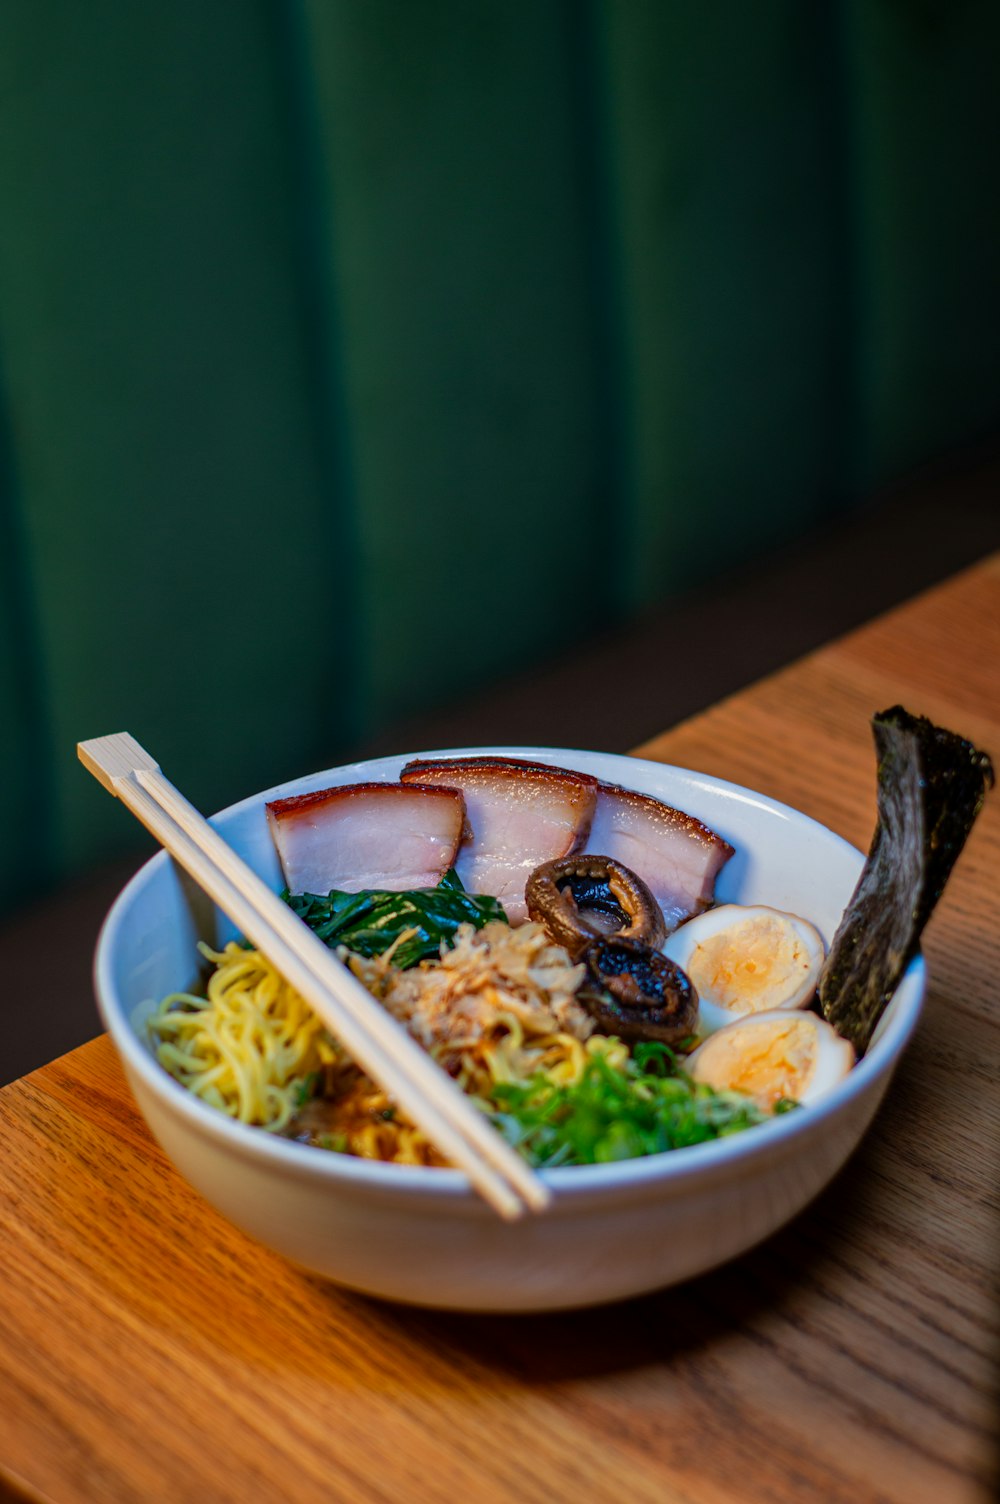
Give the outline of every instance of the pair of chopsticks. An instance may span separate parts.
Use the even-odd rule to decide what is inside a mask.
[[[163,774],[155,760],[126,732],[77,743],[79,759],[110,793],[119,798],[310,1005],[359,1066],[382,1087],[450,1162],[463,1170],[476,1189],[507,1221],[547,1207],[551,1198],[548,1189],[461,1090],[291,909],[270,889]]]

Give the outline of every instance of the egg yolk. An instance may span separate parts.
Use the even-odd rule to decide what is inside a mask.
[[[790,1015],[787,1023],[762,1024],[744,1028],[732,1027],[713,1036],[703,1048],[695,1072],[696,1078],[718,1090],[737,1090],[752,1096],[762,1108],[771,1109],[782,1098],[800,1100],[815,1073],[817,1048],[815,1032],[806,1018]]]
[[[786,919],[776,915],[747,918],[703,939],[694,949],[685,968],[700,996],[736,1013],[742,1014],[769,1010],[778,1007],[796,992],[811,965],[810,953],[795,929]]]

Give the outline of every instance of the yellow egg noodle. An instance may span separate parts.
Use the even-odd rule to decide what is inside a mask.
[[[150,1019],[149,1028],[158,1060],[179,1082],[209,1104],[246,1123],[281,1131],[289,1123],[305,1080],[334,1060],[335,1050],[321,1022],[263,955],[231,941],[221,953],[200,942],[199,950],[213,965],[204,997],[183,991],[166,996]]]
[[[204,996],[176,992],[162,1001],[148,1025],[159,1062],[185,1087],[235,1119],[279,1133],[296,1130],[296,1115],[317,1074],[324,1108],[335,1102],[336,1145],[352,1154],[400,1163],[433,1164],[442,1162],[423,1134],[396,1113],[387,1095],[355,1067],[304,1002],[263,955],[232,942],[221,952],[199,947],[213,967]],[[513,928],[498,922],[477,930],[463,924],[440,960],[402,971],[392,965],[392,951],[370,960],[342,950],[338,953],[383,1005],[413,1033],[470,1095],[488,1103],[494,1083],[524,1081],[540,1073],[562,1086],[580,1080],[588,1056],[600,1053],[619,1066],[629,1052],[619,1040],[593,1035],[593,1022],[574,996],[582,973],[537,923]]]

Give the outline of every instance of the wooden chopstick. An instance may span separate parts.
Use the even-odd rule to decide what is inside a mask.
[[[114,795],[121,800],[310,1005],[361,1068],[380,1084],[449,1161],[464,1170],[479,1193],[507,1220],[517,1219],[527,1209],[544,1210],[551,1201],[550,1191],[441,1068],[336,957],[242,859],[163,774],[155,760],[126,732],[78,743],[80,762]]]

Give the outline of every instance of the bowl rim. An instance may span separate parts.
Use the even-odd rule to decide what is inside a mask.
[[[390,1164],[313,1148],[237,1121],[190,1093],[164,1069],[139,1037],[114,983],[112,959],[118,938],[136,896],[172,858],[162,849],[144,862],[115,898],[101,926],[94,955],[93,978],[99,1013],[125,1065],[171,1111],[234,1152],[323,1182],[423,1197],[429,1194],[480,1200],[464,1172],[456,1168]],[[654,1182],[675,1183],[742,1168],[747,1160],[793,1153],[799,1141],[822,1131],[894,1070],[918,1024],[926,991],[927,969],[921,952],[910,963],[896,991],[896,1007],[880,1038],[837,1086],[808,1108],[771,1119],[746,1132],[657,1154],[600,1164],[537,1170],[561,1201],[606,1190],[638,1189]],[[225,806],[210,817],[212,822],[226,821],[294,790],[361,771],[391,773],[412,758],[504,755],[574,767],[573,758],[619,764],[673,777],[695,788],[767,810],[770,816],[807,824],[857,859],[859,874],[864,853],[830,828],[794,807],[727,779],[652,759],[580,749],[499,745],[456,747],[382,756],[338,765],[283,782]]]

